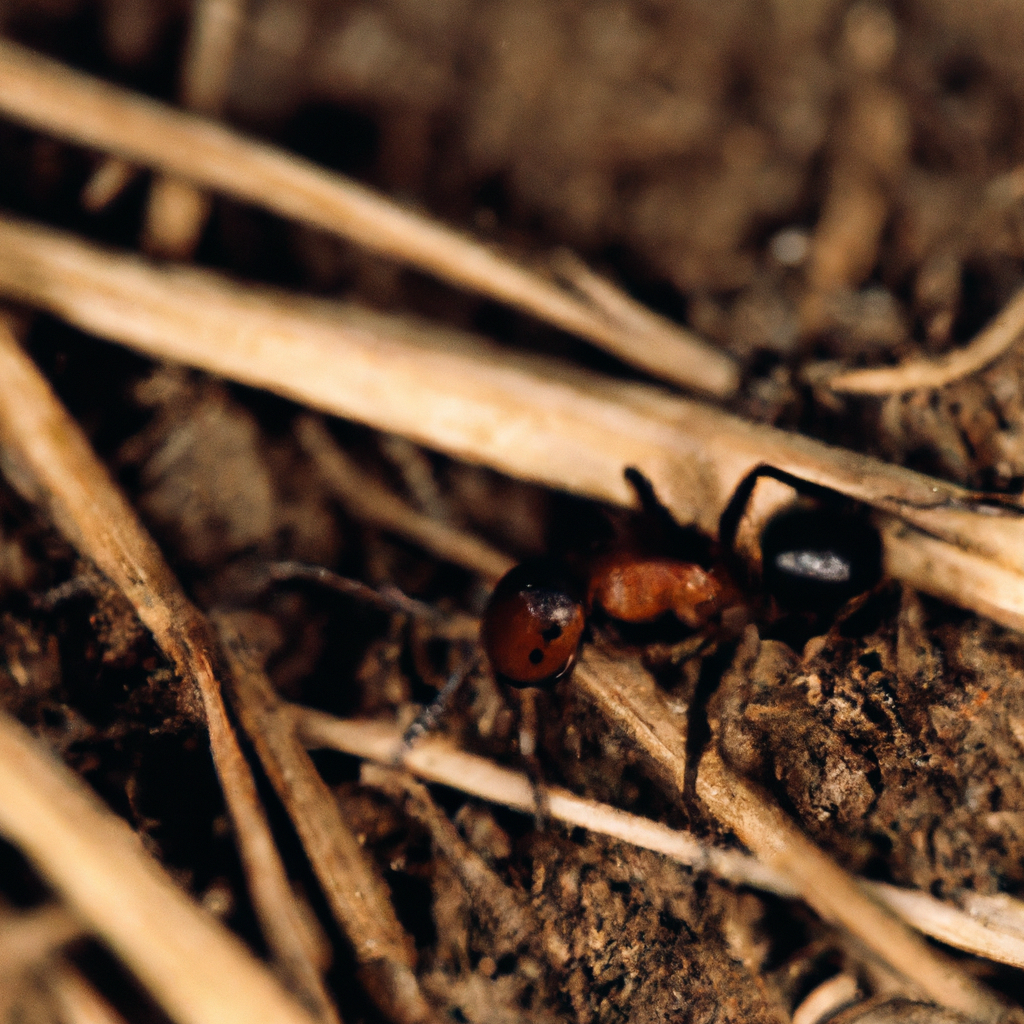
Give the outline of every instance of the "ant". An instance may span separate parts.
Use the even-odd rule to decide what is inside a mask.
[[[751,470],[738,485],[719,520],[719,549],[723,557],[707,560],[711,565],[662,554],[645,554],[634,547],[609,551],[589,561],[584,572],[574,572],[567,564],[553,559],[534,559],[519,564],[502,577],[493,590],[480,623],[480,645],[497,678],[518,693],[520,708],[520,751],[537,786],[541,778],[535,755],[537,707],[533,695],[570,676],[589,620],[598,612],[622,623],[648,623],[670,613],[691,630],[705,629],[730,609],[748,606],[746,595],[757,592],[756,582],[735,551],[737,534],[758,481],[768,477],[792,487],[800,499],[771,518],[760,534],[761,590],[780,610],[817,618],[833,614],[850,599],[872,589],[882,577],[882,541],[863,510],[838,493],[764,463]],[[277,579],[309,578],[394,611],[433,619],[438,614],[430,607],[391,592],[379,592],[326,571],[284,562],[274,574]],[[401,751],[432,730],[480,658],[463,657],[433,701],[405,731]],[[638,470],[628,468],[625,475],[637,492],[643,510],[664,529],[679,534],[680,528],[657,499],[652,486]]]
[[[670,612],[691,628],[704,628],[726,609],[742,603],[741,590],[734,581],[739,577],[750,587],[752,581],[734,553],[736,536],[757,482],[766,477],[788,485],[800,494],[800,502],[772,516],[760,535],[761,589],[783,611],[829,616],[854,597],[872,589],[882,577],[882,544],[865,512],[834,491],[768,465],[758,465],[743,478],[719,519],[719,543],[728,563],[705,568],[694,562],[622,551],[600,557],[591,564],[585,587],[561,564],[540,559],[519,564],[498,582],[486,607],[481,626],[481,644],[497,677],[517,689],[551,686],[571,673],[589,616],[599,608],[611,618],[629,623],[648,622]],[[653,488],[636,469],[627,469],[626,475],[646,505],[653,499]]]

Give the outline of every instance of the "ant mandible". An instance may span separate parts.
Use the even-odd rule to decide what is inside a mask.
[[[714,565],[707,569],[696,563],[667,557],[643,556],[627,551],[602,556],[591,564],[585,587],[564,566],[549,560],[535,560],[517,565],[496,585],[483,616],[480,642],[497,677],[515,688],[549,687],[572,672],[589,614],[599,609],[620,622],[648,622],[670,612],[691,628],[703,628],[727,608],[742,601],[735,579],[751,575],[738,562],[734,551],[737,532],[758,480],[767,477],[791,486],[801,499],[771,518],[760,535],[762,591],[787,611],[830,615],[855,596],[873,588],[883,576],[881,538],[862,510],[834,491],[768,465],[758,465],[740,482],[719,520],[719,541],[728,565]],[[642,497],[654,495],[649,483],[634,469],[625,472]]]

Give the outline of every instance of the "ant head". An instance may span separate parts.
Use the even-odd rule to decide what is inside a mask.
[[[763,588],[784,608],[795,611],[832,613],[851,598],[872,588],[882,576],[882,546],[880,536],[861,509],[852,508],[847,500],[834,491],[770,466],[756,466],[741,482],[720,519],[719,536],[724,549],[732,554],[739,525],[758,479],[768,477],[788,485],[814,502],[781,511],[770,520],[761,535]]]
[[[549,686],[565,676],[573,667],[585,624],[585,611],[579,586],[565,568],[557,562],[539,559],[522,563],[514,568],[500,580],[490,598],[481,625],[482,646],[498,678],[516,688]]]

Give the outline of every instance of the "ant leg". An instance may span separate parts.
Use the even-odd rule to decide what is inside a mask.
[[[660,499],[651,481],[637,467],[626,467],[623,474],[637,496],[643,518],[643,533],[634,537],[634,543],[638,550],[660,551],[678,560],[707,564],[712,556],[708,539],[692,528],[692,524],[681,524],[669,509]]]
[[[479,656],[464,659],[460,665],[453,671],[435,697],[423,710],[406,730],[402,738],[401,745],[394,758],[399,763],[412,746],[424,735],[434,730],[450,706],[455,695],[464,681],[479,664]]]
[[[548,801],[542,769],[536,752],[539,723],[537,704],[537,691],[534,687],[514,690],[519,704],[519,740],[520,752],[533,790],[535,827],[539,830],[544,830],[548,816]]]
[[[754,489],[759,479],[767,477],[789,486],[804,496],[828,499],[836,497],[836,492],[829,488],[813,483],[791,473],[768,464],[758,464],[739,482],[719,520],[719,542],[723,551],[730,554],[733,552],[737,534]]]
[[[624,471],[625,478],[633,489],[640,503],[643,513],[669,535],[678,531],[680,527],[670,512],[657,496],[653,484],[637,467],[627,467]]]

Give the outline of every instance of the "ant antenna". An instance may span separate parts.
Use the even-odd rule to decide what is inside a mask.
[[[424,708],[404,733],[400,746],[393,759],[396,764],[400,764],[403,758],[417,741],[424,735],[435,730],[438,724],[449,708],[455,695],[464,681],[476,668],[480,661],[480,655],[466,658],[451,672],[448,678],[433,700]]]
[[[375,588],[359,581],[338,574],[326,568],[295,561],[277,561],[264,566],[265,579],[269,582],[309,581],[339,593],[350,596],[385,611],[400,613],[424,619],[435,619],[443,617],[442,613],[427,603],[409,597],[392,585],[386,584],[379,588]]]

